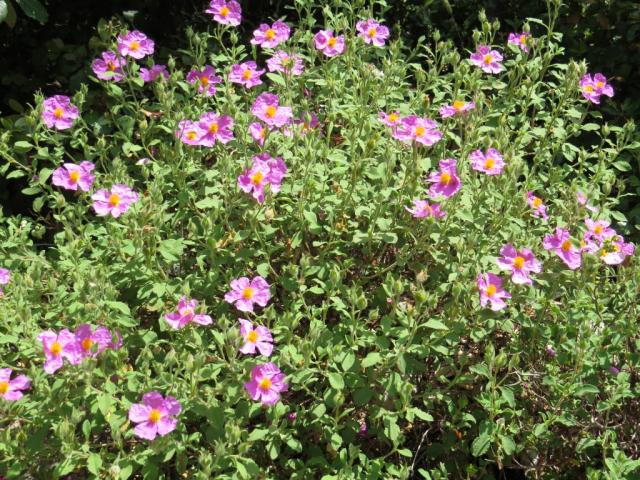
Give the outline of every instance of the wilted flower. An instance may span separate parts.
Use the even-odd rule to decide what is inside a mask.
[[[389,36],[389,28],[379,23],[373,19],[369,19],[365,21],[358,21],[356,24],[356,28],[359,33],[359,36],[363,39],[365,43],[380,47],[384,46],[386,40]]]
[[[278,95],[265,92],[258,96],[252,106],[251,111],[255,116],[270,126],[281,127],[289,122],[293,115],[291,107],[279,106],[279,99]]]
[[[498,311],[506,308],[506,304],[504,300],[511,298],[511,295],[502,288],[502,281],[500,277],[491,273],[484,274],[479,274],[477,278],[477,284],[480,294],[480,303],[482,307],[486,307],[489,302],[491,310]]]
[[[256,62],[252,61],[248,61],[241,64],[235,64],[231,67],[231,71],[228,78],[230,82],[240,84],[247,88],[251,88],[258,85],[262,84],[260,77],[265,71],[264,69],[258,70]]]
[[[132,404],[128,413],[128,417],[130,421],[137,424],[134,430],[134,434],[140,438],[148,440],[154,440],[157,435],[164,436],[175,430],[178,421],[174,417],[181,412],[181,404],[173,397],[168,395],[165,399],[159,392],[154,391],[144,394],[141,404]]]
[[[98,79],[104,80],[118,82],[124,78],[124,72],[122,67],[124,63],[114,52],[106,51],[101,53],[101,58],[94,59],[91,66],[92,70]]]
[[[502,247],[500,251],[501,257],[497,259],[498,266],[502,269],[510,271],[512,275],[511,280],[516,284],[523,284],[532,285],[532,281],[529,275],[532,273],[541,273],[541,264],[535,257],[531,250],[524,248],[518,251],[511,245],[508,244]]]
[[[430,119],[417,117],[416,115],[411,115],[401,119],[400,123],[396,129],[392,134],[394,138],[408,143],[414,141],[427,146],[431,146],[438,142],[443,136],[442,132],[438,130],[438,126],[436,122]]]
[[[580,81],[580,87],[582,95],[584,98],[595,104],[599,104],[601,95],[612,97],[614,93],[613,87],[608,83],[606,77],[600,73],[596,73],[593,77],[589,74],[585,74]]]
[[[431,204],[426,200],[413,199],[414,208],[404,207],[409,212],[416,218],[425,218],[429,217],[436,218],[443,218],[446,214],[443,210],[442,212],[440,205],[436,203]]]
[[[74,334],[67,329],[63,329],[57,334],[51,330],[39,333],[38,340],[42,342],[45,358],[44,371],[49,374],[53,374],[63,366],[63,359],[67,359],[70,364],[74,365],[79,363],[81,359],[81,355],[78,343]]]
[[[529,50],[527,43],[531,33],[525,32],[519,33],[510,33],[508,39],[509,44],[515,45],[525,52],[528,52]]]
[[[202,325],[210,325],[213,321],[209,315],[203,314],[196,314],[195,311],[199,302],[194,299],[189,299],[185,296],[182,296],[177,306],[177,311],[165,315],[164,318],[171,327],[175,329],[180,329],[192,322]]]
[[[497,175],[502,173],[505,163],[500,152],[493,148],[489,148],[484,155],[481,150],[476,150],[470,154],[471,165],[473,169],[490,175]]]
[[[105,216],[111,214],[115,219],[128,210],[131,204],[137,202],[139,197],[131,188],[123,184],[114,184],[110,191],[104,189],[100,189],[92,195],[93,205],[94,210],[98,216]]]
[[[213,19],[217,22],[225,25],[238,26],[241,21],[241,14],[242,12],[240,4],[234,0],[211,0],[209,7],[205,12],[213,15]]]
[[[234,139],[233,130],[234,122],[233,118],[227,115],[218,115],[213,112],[208,112],[203,114],[202,114],[198,122],[198,126],[203,133],[198,140],[198,145],[209,147],[213,147],[218,140],[221,144],[225,144]]]
[[[503,56],[496,50],[492,50],[490,46],[486,45],[479,45],[475,53],[470,56],[470,59],[473,64],[481,68],[484,72],[494,74],[501,72],[503,70],[503,66],[500,62],[503,60]]]
[[[442,118],[446,118],[461,114],[462,114],[475,108],[475,102],[467,102],[459,100],[455,100],[451,105],[445,105],[440,108],[439,112]]]
[[[576,198],[579,205],[583,206],[588,210],[594,213],[598,213],[598,209],[599,208],[588,205],[588,198],[583,192],[579,191],[576,194]]]
[[[273,338],[271,333],[267,327],[261,326],[253,327],[252,323],[243,319],[239,319],[240,327],[240,333],[243,338],[245,343],[240,347],[239,351],[246,354],[255,354],[257,349],[261,355],[270,356],[273,350]]]
[[[256,401],[258,400],[265,405],[272,405],[276,403],[280,400],[281,392],[287,391],[288,387],[284,380],[285,376],[274,363],[269,362],[255,366],[251,372],[251,380],[244,385],[251,398]]]
[[[230,281],[231,291],[227,292],[224,297],[226,302],[234,304],[238,310],[246,312],[253,312],[253,307],[254,303],[262,307],[266,306],[270,297],[269,285],[263,277],[258,276],[251,279],[243,277]]]
[[[283,50],[279,50],[274,53],[274,55],[266,61],[268,70],[271,72],[280,72],[294,76],[301,75],[304,69],[303,65],[303,61],[300,56],[293,54],[289,54]]]
[[[563,261],[570,269],[574,270],[580,267],[581,263],[581,250],[574,246],[571,241],[569,232],[563,228],[557,227],[554,235],[546,235],[544,238],[543,245],[546,250],[553,250]]]
[[[16,401],[22,398],[23,396],[22,390],[26,390],[30,388],[30,379],[24,375],[18,375],[12,380],[10,379],[12,372],[12,368],[2,368],[0,371],[0,397],[6,401]]]
[[[314,42],[316,49],[320,50],[326,57],[333,57],[344,52],[345,46],[343,35],[335,36],[332,30],[322,30],[314,35]]]
[[[546,352],[549,357],[554,358],[557,356],[555,349],[550,345],[547,345],[546,348]]]
[[[52,175],[52,184],[64,188],[64,189],[77,191],[79,189],[86,192],[90,190],[94,180],[94,176],[90,173],[94,170],[95,166],[92,162],[84,161],[78,165],[70,163],[66,163],[55,170]]]
[[[542,199],[536,196],[532,192],[528,191],[526,196],[527,202],[533,210],[533,215],[536,217],[541,217],[546,220],[549,218],[546,212],[546,206],[543,202]]]
[[[141,59],[148,55],[154,54],[154,41],[150,39],[143,33],[136,30],[137,31],[128,32],[123,35],[119,35],[117,39],[117,44],[118,52],[123,56],[129,56],[135,59]]]
[[[198,83],[198,93],[203,93],[207,96],[215,95],[216,89],[215,85],[222,82],[222,77],[215,75],[215,68],[207,64],[202,70],[197,69],[193,69],[187,74],[186,79],[189,83],[193,84]]]
[[[259,28],[253,32],[253,38],[250,44],[259,45],[263,48],[274,48],[289,39],[290,33],[290,28],[287,24],[280,20],[276,20],[270,27],[268,24],[260,24]]]
[[[43,105],[42,119],[48,128],[54,128],[60,130],[64,130],[69,128],[72,126],[73,122],[79,115],[78,108],[70,103],[70,98],[62,95],[55,95],[44,100]]]
[[[429,190],[429,196],[434,197],[442,196],[448,198],[452,196],[460,190],[461,186],[461,182],[457,172],[457,164],[456,160],[452,158],[439,161],[439,171],[431,173],[428,178],[427,181],[433,184]]]
[[[167,69],[166,65],[159,64],[155,64],[149,68],[144,68],[144,67],[140,69],[140,76],[145,83],[153,82],[157,77],[161,76],[165,78],[169,78],[169,73]]]

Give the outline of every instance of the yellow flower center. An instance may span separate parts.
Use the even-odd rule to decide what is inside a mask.
[[[258,171],[259,172],[255,172],[251,177],[251,181],[255,186],[260,185],[264,177],[264,175],[263,173]]]
[[[246,339],[247,341],[252,343],[256,343],[258,339],[258,334],[254,329],[247,334]]]
[[[585,91],[588,92],[593,92],[594,89],[592,85],[586,85],[584,88]]]
[[[265,33],[266,38],[269,40],[273,40],[276,36],[276,32],[272,29],[270,27]]]
[[[63,109],[61,107],[57,107],[54,111],[54,116],[58,119],[62,118],[64,113]]]
[[[328,44],[330,47],[334,47],[336,45],[337,41],[338,40],[334,37],[332,37],[328,40]]]
[[[192,130],[187,132],[186,133],[186,137],[190,140],[194,140],[196,137],[196,132]]]
[[[72,183],[77,183],[80,177],[80,173],[77,171],[72,171],[71,173],[70,171],[69,177]]]
[[[131,42],[129,46],[130,50],[135,52],[139,50],[140,46],[140,44],[139,42],[134,40],[134,41]]]
[[[620,246],[616,244],[614,244],[612,245],[613,251],[618,252],[620,251]]]
[[[600,255],[601,257],[605,257],[608,253],[609,252],[605,249],[607,248],[602,248]]]
[[[571,248],[571,243],[569,240],[565,240],[561,245],[561,249],[566,252],[568,252]]]
[[[488,54],[483,57],[483,63],[486,65],[488,65],[492,63],[493,59],[493,57],[489,54]]]
[[[594,228],[594,233],[599,234],[601,234],[603,230],[603,227],[600,225],[596,225]]]
[[[259,383],[259,388],[264,391],[268,391],[271,387],[272,385],[272,381],[268,378],[263,378]]]
[[[489,157],[490,158],[485,159],[484,168],[487,169],[491,169],[493,168],[495,164],[495,160],[493,158]]]
[[[487,286],[485,292],[487,296],[491,297],[496,294],[497,290],[497,288],[495,285],[491,284]]]
[[[266,109],[266,111],[265,112],[267,117],[271,118],[275,117],[276,113],[277,113],[277,109],[275,106],[271,105],[269,105]]]
[[[160,420],[162,416],[161,412],[157,409],[152,409],[149,414],[148,419],[151,423],[156,423]]]
[[[542,200],[540,198],[536,197],[534,197],[533,200],[533,206],[537,208],[538,207],[542,204]]]
[[[243,291],[242,293],[242,297],[246,300],[250,300],[254,295],[254,291],[251,287],[246,287]],[[252,180],[253,182],[253,177]]]
[[[291,66],[293,62],[293,61],[289,56],[285,56],[281,59],[281,63],[285,68]]]
[[[115,71],[116,67],[114,63],[115,62],[109,61],[107,63],[107,69],[112,72]]]
[[[89,351],[91,348],[94,342],[93,341],[91,338],[86,338],[82,340],[81,344],[84,351]]]
[[[426,132],[426,131],[425,127],[421,126],[417,126],[416,128],[415,126],[414,132],[416,136],[423,136]]]
[[[377,31],[376,28],[372,27],[367,31],[367,35],[371,38],[372,38],[376,35]]]
[[[445,172],[442,172],[440,176],[440,183],[444,185],[448,185],[450,183],[451,179],[451,175]]]
[[[388,115],[388,120],[392,123],[396,123],[399,119],[399,115],[398,115],[395,113],[390,113],[392,114]]]
[[[225,6],[224,6],[220,9],[219,13],[221,17],[222,16],[224,18],[230,13],[229,8]]]
[[[120,204],[120,198],[118,194],[112,193],[109,197],[108,202],[111,206],[116,207]]]
[[[183,309],[179,312],[181,316],[188,316],[194,313],[192,309],[187,307]]]
[[[513,261],[513,266],[518,269],[522,269],[525,263],[525,259],[521,256],[516,256]]]
[[[526,42],[527,37],[525,35],[521,35],[519,39],[519,41],[521,44],[525,44]]]
[[[605,87],[604,86],[604,82],[600,81],[597,81],[596,83],[596,87],[599,88]]]
[[[213,134],[217,133],[219,129],[219,126],[217,122],[213,122],[209,125],[208,130],[209,132]]]
[[[60,343],[56,341],[50,346],[50,353],[55,356],[59,356],[62,351],[62,347]]]
[[[244,80],[248,80],[251,79],[252,73],[250,70],[245,70],[242,75],[242,76]]]
[[[0,395],[3,395],[7,393],[9,387],[9,383],[5,381],[1,381],[3,382],[0,382]]]
[[[200,79],[201,84],[204,86],[208,86],[209,82],[209,78],[206,76],[201,76]]]
[[[453,108],[457,111],[459,111],[464,107],[465,103],[464,101],[457,100],[453,102]]]

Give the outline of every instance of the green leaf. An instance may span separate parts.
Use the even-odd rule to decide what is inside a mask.
[[[424,324],[425,327],[436,330],[448,330],[448,328],[445,324],[440,321],[433,319],[430,320]]]
[[[471,446],[472,455],[478,457],[482,455],[487,452],[490,446],[491,442],[491,437],[484,433],[479,436],[475,438]]]
[[[14,148],[15,152],[20,153],[24,153],[29,151],[34,148],[34,144],[33,146],[30,142],[24,141],[18,141],[14,143]]]
[[[503,435],[499,435],[500,442],[503,450],[507,455],[511,455],[515,452],[516,448],[516,445],[513,439],[509,436]]]
[[[596,386],[588,384],[585,384],[578,388],[576,392],[576,396],[583,396],[589,394],[598,394],[599,390]]]
[[[382,358],[379,352],[371,352],[362,360],[362,364],[361,362],[363,368],[367,368],[376,364],[380,362]]]
[[[93,453],[89,455],[87,462],[87,468],[89,472],[95,475],[99,475],[102,465],[102,458],[97,454]]]
[[[7,4],[5,0],[0,0],[0,23],[5,21],[7,17],[8,13],[8,8]]]
[[[337,390],[341,390],[344,389],[344,380],[341,374],[340,374],[334,372],[330,373],[329,373],[328,377],[331,387]]]
[[[41,23],[46,23],[48,19],[48,14],[44,6],[37,0],[16,0],[16,3],[20,6],[23,11],[28,17],[32,18]]]
[[[164,259],[171,262],[177,262],[184,249],[184,245],[181,239],[167,239],[160,242],[159,252]]]
[[[252,430],[248,438],[249,441],[257,441],[265,438],[269,432],[269,430],[267,429],[255,429],[253,430]]]

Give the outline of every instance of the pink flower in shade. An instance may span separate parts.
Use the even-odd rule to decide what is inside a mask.
[[[265,92],[258,96],[252,106],[251,111],[255,116],[267,124],[268,126],[281,127],[288,123],[293,115],[291,107],[280,106],[278,95]]]
[[[124,77],[123,65],[126,63],[113,52],[109,51],[106,51],[101,53],[101,58],[94,59],[91,66],[92,70],[98,79],[117,82],[120,82]]]
[[[427,146],[431,146],[438,142],[443,136],[442,132],[439,130],[436,122],[430,119],[417,117],[416,115],[411,115],[401,119],[400,123],[397,128],[392,134],[393,137],[404,142],[409,143],[413,141],[420,143]]]
[[[593,254],[597,252],[600,248],[600,247],[592,238],[589,232],[585,232],[583,238],[580,242],[580,253],[589,253]]]
[[[294,120],[294,124],[301,128],[293,129],[285,126],[282,133],[286,136],[291,137],[297,132],[300,136],[304,136],[312,130],[317,128],[319,125],[318,116],[310,112],[306,114],[303,113],[299,118]]]
[[[471,153],[469,158],[473,169],[490,175],[498,175],[502,173],[505,163],[501,154],[495,148],[489,148],[484,155],[481,150],[477,150]]]
[[[543,245],[546,250],[553,250],[571,270],[575,270],[581,266],[581,250],[573,245],[570,239],[570,235],[568,231],[559,227],[556,230],[554,235],[546,235],[544,238]]]
[[[254,303],[262,307],[266,306],[270,297],[270,286],[263,277],[258,276],[251,279],[243,277],[230,281],[231,291],[227,292],[224,297],[226,302],[235,304],[237,309],[244,312],[253,312],[253,307]]]
[[[596,213],[599,211],[598,208],[587,204],[588,200],[588,198],[583,192],[579,191],[576,194],[576,198],[579,205],[583,206],[588,210],[594,213]]]
[[[222,77],[215,75],[215,68],[207,64],[202,70],[194,69],[187,74],[186,79],[189,83],[193,84],[198,83],[198,93],[203,93],[207,96],[211,96],[216,93],[216,89],[215,85],[222,82]]]
[[[457,172],[457,163],[455,159],[450,158],[439,161],[439,171],[431,173],[428,178],[427,181],[433,184],[429,190],[429,195],[432,197],[441,197],[449,198],[459,191],[461,187],[461,182]]]
[[[425,218],[429,217],[436,218],[441,218],[445,217],[446,213],[442,211],[440,205],[436,203],[431,204],[426,200],[413,199],[414,208],[404,207],[409,212],[416,218]]]
[[[479,45],[475,53],[470,56],[470,59],[473,64],[479,67],[486,73],[496,74],[503,70],[503,66],[500,62],[503,60],[503,56],[496,50],[491,50],[491,47],[487,45]]]
[[[260,122],[254,122],[249,125],[249,132],[252,138],[261,146],[263,146],[267,135],[267,130]]]
[[[10,281],[11,275],[9,270],[4,268],[0,268],[0,285],[5,285],[9,283]],[[1,298],[4,294],[2,288],[0,288],[0,296]]]
[[[238,26],[241,21],[241,14],[242,12],[240,4],[234,0],[211,0],[209,7],[205,12],[213,15],[213,19],[217,22],[224,25]]]
[[[286,165],[281,157],[273,158],[267,152],[253,157],[253,163],[250,169],[246,169],[238,178],[238,185],[245,193],[251,193],[255,200],[260,203],[264,203],[264,189],[268,184],[272,193],[277,193],[280,189],[281,183],[287,171]]]
[[[315,34],[314,39],[315,48],[321,51],[326,57],[333,57],[343,53],[345,49],[344,35],[334,36],[333,30],[322,30]]]
[[[12,368],[2,368],[0,371],[0,397],[6,401],[16,401],[22,398],[23,396],[22,390],[26,390],[30,388],[30,379],[24,375],[18,375],[12,380],[10,379],[12,372]]]
[[[533,215],[536,217],[541,217],[546,220],[549,218],[546,212],[546,206],[543,202],[542,199],[536,196],[532,192],[528,191],[526,196],[527,202],[533,210]]]
[[[42,342],[45,358],[44,371],[49,374],[53,374],[63,366],[63,359],[67,359],[70,364],[74,365],[79,363],[81,359],[81,352],[75,335],[65,328],[57,334],[52,331],[47,331],[43,332],[38,336],[38,340]]]
[[[268,70],[271,72],[279,72],[292,75],[293,76],[297,76],[302,74],[304,70],[302,57],[294,54],[289,54],[281,49],[275,52],[273,56],[266,61]]]
[[[135,59],[141,59],[148,55],[152,55],[154,52],[154,41],[150,39],[143,33],[136,30],[137,31],[128,32],[124,35],[119,35],[117,39],[117,48],[121,56],[129,56]]]
[[[621,264],[627,256],[632,256],[635,251],[635,245],[632,243],[625,243],[624,238],[619,235],[607,239],[602,245],[599,255],[604,262],[609,265],[614,265]]]
[[[181,404],[172,396],[163,397],[159,392],[153,391],[145,394],[142,398],[142,403],[131,405],[128,413],[128,417],[130,421],[137,424],[134,429],[134,434],[138,437],[147,440],[154,440],[157,435],[164,436],[176,429],[177,421],[176,417],[181,411]]]
[[[79,189],[86,192],[90,190],[94,180],[94,176],[90,173],[94,170],[95,166],[92,162],[84,161],[78,165],[70,163],[66,163],[54,171],[52,175],[52,184],[64,188],[64,189],[77,191]]]
[[[274,363],[269,362],[255,366],[251,372],[251,380],[243,385],[253,400],[258,401],[265,405],[272,405],[276,403],[280,400],[281,392],[287,391],[288,387],[284,380],[285,376]]]
[[[180,329],[186,326],[188,323],[193,322],[202,325],[210,325],[213,321],[209,315],[195,313],[198,303],[198,301],[194,299],[189,299],[185,296],[182,296],[177,306],[177,311],[165,315],[164,318],[171,327],[175,329]]]
[[[455,100],[451,105],[447,105],[443,106],[438,110],[442,118],[446,118],[451,117],[457,115],[463,114],[471,110],[475,109],[475,102],[466,102],[459,100]]]
[[[202,114],[198,122],[199,129],[204,133],[199,139],[198,144],[202,146],[213,147],[216,141],[225,144],[234,139],[233,130],[234,122],[233,118],[227,115],[218,115],[212,112],[209,112]]]
[[[378,119],[385,125],[394,129],[401,123],[402,119],[400,112],[396,111],[389,114],[383,112],[379,112]]]
[[[584,221],[586,226],[587,226],[588,230],[585,234],[585,241],[592,237],[596,239],[601,242],[616,235],[615,229],[610,228],[610,222],[603,220],[599,220],[595,221],[587,217]]]
[[[263,48],[274,48],[289,39],[290,33],[290,28],[287,24],[280,20],[278,20],[270,26],[267,24],[260,24],[259,28],[253,32],[253,38],[250,44],[259,45]]]
[[[145,83],[153,82],[157,77],[161,76],[166,79],[169,78],[169,73],[167,69],[166,65],[156,64],[149,68],[144,68],[144,67],[140,69],[140,75]]]
[[[194,122],[189,120],[184,120],[179,122],[178,129],[175,133],[176,136],[179,137],[182,142],[188,145],[195,146],[200,145],[200,139],[208,132],[201,128],[198,122]]]
[[[504,299],[508,299],[512,296],[502,288],[502,281],[500,277],[492,273],[487,273],[485,274],[479,274],[477,278],[477,284],[480,294],[480,303],[482,307],[486,307],[488,302],[492,311],[499,311],[507,307]]]
[[[612,97],[614,93],[613,87],[608,83],[606,77],[600,73],[596,73],[593,77],[589,74],[585,74],[580,81],[580,86],[581,92],[584,98],[595,104],[599,104],[601,95]]]
[[[381,47],[385,45],[385,41],[389,36],[389,28],[379,23],[373,19],[369,19],[365,21],[358,21],[356,24],[356,28],[360,36],[366,44],[372,44],[377,47]]]
[[[81,358],[94,357],[101,353],[105,350],[109,348],[115,349],[115,345],[113,341],[113,337],[111,333],[107,328],[100,326],[93,331],[91,326],[87,324],[81,324],[76,329],[74,333],[78,346],[79,354]]]
[[[498,266],[503,270],[507,270],[511,272],[513,284],[521,284],[532,285],[532,280],[529,275],[532,273],[541,273],[541,263],[536,259],[531,250],[524,248],[518,251],[511,245],[508,244],[502,247],[500,251],[501,257],[497,259]]]
[[[263,355],[267,357],[270,356],[273,350],[273,340],[272,335],[268,328],[263,326],[258,326],[254,328],[251,322],[243,319],[239,319],[241,336],[243,337],[245,343],[241,347],[239,351],[245,354],[255,354],[257,349],[261,355]]]
[[[69,128],[72,126],[73,122],[79,115],[78,108],[70,103],[70,98],[62,95],[55,95],[44,100],[43,105],[42,119],[48,128],[54,128],[58,130],[64,130]]]
[[[508,39],[508,44],[516,45],[518,47],[524,52],[528,52],[529,50],[527,43],[530,36],[530,34],[526,32],[520,33],[510,33]]]
[[[93,208],[97,216],[105,216],[110,214],[115,218],[117,218],[128,210],[131,204],[137,202],[139,197],[131,188],[123,184],[114,184],[110,191],[104,189],[100,189],[92,195],[93,204]]]
[[[262,84],[261,75],[265,73],[265,69],[259,70],[258,71],[256,62],[252,61],[248,61],[241,64],[236,64],[231,67],[231,71],[228,78],[230,82],[240,84],[247,88],[251,88],[256,86]]]

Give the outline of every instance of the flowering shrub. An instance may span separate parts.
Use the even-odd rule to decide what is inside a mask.
[[[0,473],[11,478],[58,478],[70,474],[100,478],[440,478],[490,475],[497,470],[520,469],[540,478],[620,478],[640,467],[636,434],[639,269],[625,219],[616,209],[615,175],[635,127],[599,125],[599,107],[615,90],[603,74],[588,74],[583,63],[560,63],[559,37],[537,20],[510,34],[482,20],[468,52],[459,52],[436,36],[407,51],[378,14],[345,1],[341,7],[317,9],[311,1],[296,2],[300,26],[281,19],[259,25],[249,43],[240,43],[234,29],[242,22],[241,6],[235,1],[212,0],[204,12],[213,23],[209,32],[187,32],[188,47],[156,65],[157,44],[144,33],[115,24],[100,30],[92,85],[70,96],[36,97],[36,106],[1,135],[2,174],[28,180],[35,218],[1,218],[0,341],[2,348]]]

